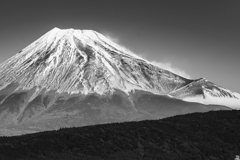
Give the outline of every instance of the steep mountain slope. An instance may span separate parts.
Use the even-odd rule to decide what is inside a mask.
[[[153,65],[149,62],[141,58],[112,42],[102,35],[94,31],[88,30],[79,30],[69,29],[63,30],[54,28],[11,58],[0,65],[0,125],[2,129],[18,128],[20,133],[31,132],[68,126],[79,126],[92,124],[127,121],[146,119],[161,118],[174,115],[195,112],[201,112],[219,109],[240,108],[240,96],[237,94],[219,87],[211,83],[203,82],[199,80],[190,80]],[[188,103],[181,100],[200,102],[205,103],[201,100],[216,96],[221,97],[224,103],[214,102],[207,106],[196,103]],[[231,103],[225,103],[225,99],[229,99]],[[228,106],[216,106],[215,104]],[[136,99],[137,95],[142,95]]]
[[[59,130],[26,135],[14,137],[0,137],[0,160],[17,160],[21,159],[28,160],[47,160],[45,159],[72,160],[78,159],[85,160],[137,160],[141,159],[148,160],[184,160],[188,159],[217,160],[233,160],[235,156],[240,154],[240,122],[240,111],[217,111],[205,113],[196,113],[187,115],[183,115],[159,120],[110,124],[64,129]]]
[[[24,49],[19,53],[1,65],[0,68],[1,75],[0,79],[2,85],[0,89],[7,87],[10,83],[19,83],[17,89],[27,90],[34,89],[33,96],[31,96],[30,100],[34,99],[44,88],[46,93],[47,91],[54,90],[59,93],[82,94],[97,93],[101,94],[105,93],[112,92],[114,88],[120,89],[124,91],[129,91],[133,89],[142,89],[161,94],[167,94],[186,85],[192,81],[176,75],[168,71],[156,67],[139,58],[108,40],[103,36],[93,31],[83,30],[84,31],[71,29],[67,30],[62,30],[55,28]]]

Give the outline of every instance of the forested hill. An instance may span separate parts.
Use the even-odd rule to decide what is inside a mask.
[[[0,160],[34,160],[36,159],[43,160],[101,160],[107,159],[112,160],[116,159],[123,160],[132,160],[136,159],[149,160],[157,159],[168,160],[181,160],[179,159],[199,160],[203,159],[216,160],[220,159],[225,160],[233,160],[236,155],[240,155],[240,111],[213,111],[205,113],[197,113],[172,117],[161,120],[153,120],[137,122],[132,122],[109,124],[83,127],[79,128],[61,129],[57,131],[52,131],[13,137],[0,137]]]

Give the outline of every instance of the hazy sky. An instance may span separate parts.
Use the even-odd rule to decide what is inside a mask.
[[[177,72],[184,72],[192,78],[197,78],[204,77],[215,83],[237,92],[240,92],[240,8],[240,0],[181,0],[117,0],[67,0],[63,1],[59,0],[1,0],[0,9],[0,63],[9,58],[54,27],[64,29],[68,28],[81,29],[88,29],[95,30],[110,37],[118,43],[150,61],[153,61],[164,66],[170,67]]]

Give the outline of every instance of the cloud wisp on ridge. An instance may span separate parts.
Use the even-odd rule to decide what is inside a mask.
[[[190,75],[183,70],[179,68],[173,66],[171,62],[161,62],[151,61],[152,64],[164,69],[165,69],[174,73],[181,76],[189,79],[191,78]]]
[[[163,62],[151,61],[147,60],[146,55],[144,54],[137,54],[131,51],[131,50],[120,43],[120,39],[112,36],[110,33],[106,33],[108,34],[104,34],[104,36],[113,42],[119,45],[124,48],[124,49],[129,51],[132,54],[140,58],[148,61],[152,64],[161,68],[169,71],[186,78],[190,79],[192,77],[182,69],[175,66],[173,66],[171,62]]]

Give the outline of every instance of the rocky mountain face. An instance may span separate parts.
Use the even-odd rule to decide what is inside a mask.
[[[102,35],[94,31],[88,30],[79,30],[69,29],[63,30],[54,28],[11,58],[0,65],[0,120],[1,132],[4,134],[18,134],[76,126],[104,123],[129,121],[147,119],[153,119],[194,112],[203,112],[211,110],[227,109],[231,108],[236,109],[240,108],[240,95],[230,91],[216,85],[204,79],[192,80],[182,77],[156,66],[114,43]]]

